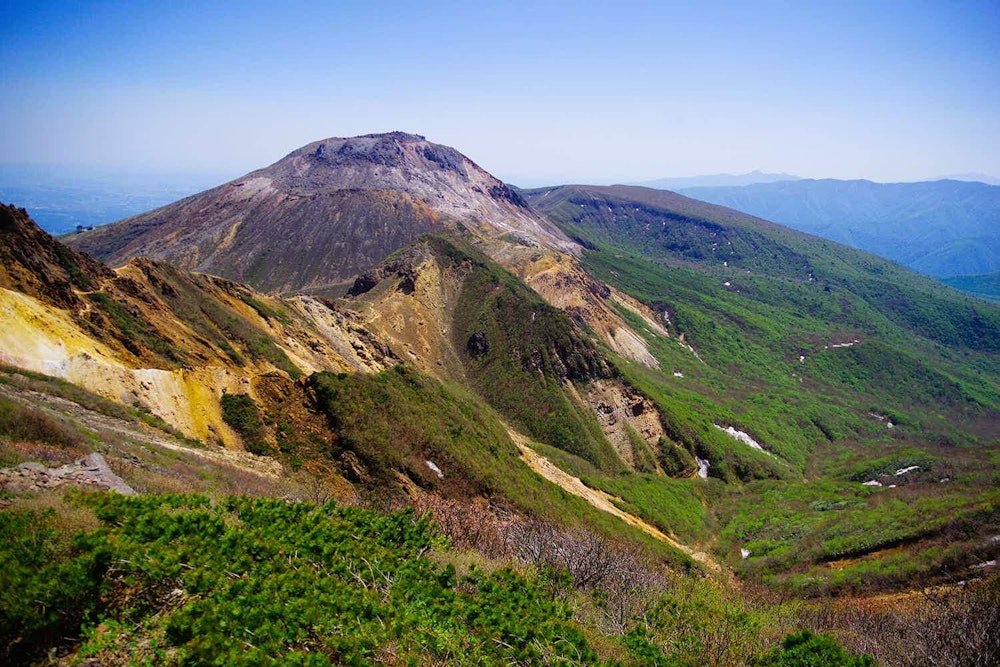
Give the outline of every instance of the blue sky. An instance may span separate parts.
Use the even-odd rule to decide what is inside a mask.
[[[963,172],[1000,173],[1000,2],[795,2],[669,3],[269,2],[22,2],[9,0],[0,7],[0,162],[115,166],[129,169],[240,173],[271,163],[304,143],[321,138],[402,129],[457,148],[503,179],[523,185],[575,181],[605,183],[722,172],[781,171],[804,176],[909,180]]]

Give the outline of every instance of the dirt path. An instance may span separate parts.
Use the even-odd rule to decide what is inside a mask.
[[[120,419],[90,410],[68,399],[11,385],[0,384],[0,396],[26,406],[68,416],[83,426],[96,432],[106,432],[137,444],[171,450],[208,461],[236,466],[270,478],[278,478],[282,471],[280,463],[267,457],[259,457],[244,451],[229,450],[219,447],[195,448],[143,423]]]
[[[528,446],[529,439],[508,427],[508,432],[521,451],[521,459],[534,471],[547,480],[557,485],[564,490],[585,500],[595,508],[617,517],[628,524],[659,540],[671,545],[712,570],[720,573],[725,571],[713,558],[704,552],[696,551],[672,538],[644,520],[617,507],[614,502],[617,498],[601,490],[590,488],[579,479],[563,471],[548,459]]]

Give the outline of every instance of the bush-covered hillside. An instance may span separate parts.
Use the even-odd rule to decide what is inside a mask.
[[[72,650],[75,664],[172,665],[292,665],[447,664],[451,665],[622,664],[744,664],[760,654],[767,665],[786,665],[810,655],[828,665],[871,664],[851,657],[830,639],[795,636],[779,647],[775,642],[791,619],[730,599],[711,586],[652,578],[632,584],[650,595],[641,616],[619,616],[620,602],[561,567],[514,565],[467,556],[448,550],[429,518],[404,511],[385,515],[362,509],[271,499],[228,497],[214,502],[196,494],[132,497],[100,494],[71,497],[66,505],[44,511],[27,508],[0,511],[0,550],[5,566],[0,573],[0,654],[8,664],[24,664]]]
[[[646,338],[662,369],[648,369],[619,360],[618,366],[627,379],[658,403],[669,434],[710,465],[707,475],[727,481],[744,481],[708,496],[721,535],[715,550],[749,577],[812,595],[846,588],[858,591],[943,580],[996,557],[999,548],[986,537],[1000,529],[996,492],[1000,430],[1000,308],[958,294],[888,262],[729,210],[668,193],[638,188],[569,187],[528,192],[528,199],[587,246],[581,262],[593,275],[639,299],[657,314],[670,334],[664,337],[632,315],[630,321]],[[656,520],[658,510],[647,501],[651,491],[633,492],[634,482],[603,482],[597,476],[591,481],[621,495],[647,518]],[[765,453],[739,442],[721,429],[732,429],[760,444]]]

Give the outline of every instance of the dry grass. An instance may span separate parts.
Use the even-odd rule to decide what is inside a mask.
[[[1000,663],[1000,574],[994,574],[987,580],[963,582],[957,585],[884,596],[843,600],[805,607],[801,616],[803,623],[820,631],[832,632],[849,650],[871,654],[882,664],[894,667],[994,667]]]
[[[66,446],[58,446],[40,442],[11,440],[0,440],[0,466],[13,466],[19,463],[30,461],[42,463],[49,467],[54,467],[69,463],[87,455],[88,450],[76,445]]]

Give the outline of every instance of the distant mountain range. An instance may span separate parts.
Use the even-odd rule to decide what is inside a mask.
[[[1000,185],[1000,178],[983,173],[968,173],[950,174],[928,179],[924,179],[924,181],[949,180],[953,180],[985,183],[991,185]]]
[[[664,178],[647,181],[631,183],[628,185],[632,185],[676,191],[683,188],[702,187],[732,187],[743,186],[758,183],[768,183],[801,180],[800,177],[784,173],[767,173],[757,170],[744,174],[719,174]]]
[[[936,277],[987,274],[1000,270],[1000,187],[983,183],[950,180],[910,183],[877,183],[865,180],[810,179],[773,183],[759,183],[738,187],[701,187],[680,189],[685,195],[738,210],[885,257],[924,274]]]

